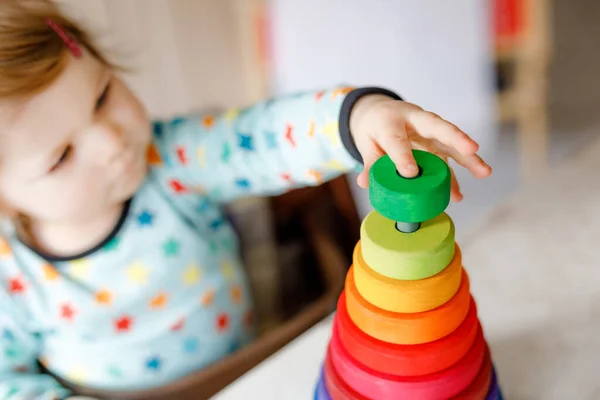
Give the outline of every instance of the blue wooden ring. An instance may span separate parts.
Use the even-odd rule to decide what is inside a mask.
[[[503,400],[503,398],[500,390],[496,373],[495,368],[493,368],[492,371],[492,377],[490,385],[490,388],[486,397],[486,400]]]
[[[324,370],[322,367],[318,383],[315,390],[314,400],[331,400],[331,398],[328,392],[325,384],[324,375]]]

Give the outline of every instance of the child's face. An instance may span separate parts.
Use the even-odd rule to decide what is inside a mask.
[[[114,76],[111,71],[87,53],[82,58],[70,60],[66,69],[54,83],[18,110],[12,112],[0,103],[0,207],[10,212],[19,212],[39,221],[67,222],[89,218],[126,200],[138,189],[146,173],[146,151],[150,138],[150,124],[142,105],[121,80]]]

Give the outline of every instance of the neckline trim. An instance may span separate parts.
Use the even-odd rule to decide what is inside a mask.
[[[115,237],[121,230],[127,218],[133,199],[131,198],[125,202],[119,218],[117,222],[109,234],[101,241],[96,245],[87,250],[77,254],[66,256],[56,256],[35,248],[25,242],[20,240],[20,242],[30,250],[48,262],[65,262],[74,261],[91,255],[104,247],[115,238]]]

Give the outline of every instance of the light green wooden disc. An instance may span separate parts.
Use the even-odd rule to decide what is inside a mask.
[[[394,221],[383,216],[376,211],[372,211],[363,221],[361,228],[361,242],[364,260],[371,268],[380,274],[394,279],[409,280],[417,280],[426,278],[437,274],[450,264],[455,252],[455,230],[453,222],[447,214],[443,213],[430,220],[422,222],[420,229],[412,233],[402,233],[397,230]]]

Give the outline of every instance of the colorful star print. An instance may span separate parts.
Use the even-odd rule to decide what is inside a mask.
[[[171,328],[172,331],[181,331],[183,328],[185,324],[185,320],[186,319],[182,318],[178,320]]]
[[[244,178],[238,178],[240,179],[236,179],[235,184],[240,188],[245,189],[249,189],[251,185],[250,181],[248,179]]]
[[[45,280],[49,281],[53,281],[57,280],[60,276],[60,274],[56,269],[55,267],[50,264],[46,263],[42,265],[42,269],[44,276]]]
[[[19,359],[23,356],[24,350],[20,345],[16,344],[9,346],[4,349],[4,354],[6,358],[13,359]]]
[[[323,178],[321,173],[317,171],[311,169],[307,171],[307,175],[308,175],[314,180],[316,184],[320,184],[323,182]]]
[[[177,146],[176,151],[179,162],[183,165],[187,165],[188,161],[187,155],[186,152],[186,148],[182,146]]]
[[[213,303],[215,296],[215,290],[213,289],[209,289],[202,295],[200,301],[202,305],[206,307],[209,306]]]
[[[13,332],[9,329],[8,328],[4,328],[2,334],[2,339],[10,342],[15,341],[15,337]]]
[[[160,122],[153,122],[152,125],[153,134],[158,137],[160,137],[163,135],[164,129],[163,124]]]
[[[73,321],[75,315],[75,311],[72,305],[66,303],[61,306],[60,313],[62,319],[70,322]]]
[[[205,198],[201,198],[203,199],[200,199],[197,205],[196,210],[198,212],[204,212],[208,210],[210,206],[210,202]]]
[[[327,136],[330,140],[331,141],[331,145],[334,147],[340,146],[341,142],[340,136],[339,133],[339,126],[338,122],[331,122],[321,127],[321,132]]]
[[[177,179],[170,179],[168,183],[170,188],[172,189],[174,193],[179,194],[187,193],[189,190],[187,186]]]
[[[252,136],[240,133],[238,135],[240,148],[250,151],[254,150],[252,139]]]
[[[96,293],[95,298],[96,303],[97,303],[101,305],[110,305],[112,300],[112,294],[107,290],[101,290]]]
[[[22,277],[14,277],[9,280],[8,289],[9,293],[14,294],[23,294],[26,290],[26,285]]]
[[[210,115],[207,115],[203,117],[202,121],[202,125],[207,129],[211,129],[215,124],[215,120],[214,116]]]
[[[149,304],[150,308],[155,309],[160,309],[164,308],[167,302],[168,297],[167,293],[163,292],[161,292],[152,298]]]
[[[291,146],[295,148],[296,146],[296,142],[294,136],[294,132],[293,125],[289,124],[287,124],[285,130],[285,138]]]
[[[229,317],[226,313],[222,313],[218,315],[217,320],[217,329],[219,332],[223,332],[227,330],[229,327]]]
[[[201,169],[205,169],[206,167],[206,150],[205,146],[199,146],[196,151],[196,155],[198,164]]]
[[[266,132],[265,135],[266,142],[267,144],[267,148],[272,150],[278,148],[277,135],[275,132]]]
[[[344,95],[352,91],[354,89],[351,87],[342,87],[344,88],[340,88],[333,91],[331,95],[332,99],[335,99],[337,96]]]
[[[280,174],[281,179],[285,181],[288,185],[291,185],[292,183],[292,178],[290,174],[288,173],[284,173]]]
[[[14,396],[18,395],[20,391],[20,388],[15,385],[10,384],[8,387],[6,394],[5,393],[6,398],[11,398]]]
[[[233,279],[235,276],[235,270],[233,264],[230,260],[223,260],[221,263],[221,271],[223,275],[226,279]]]
[[[198,351],[199,345],[198,339],[194,337],[189,337],[185,339],[184,340],[184,351],[187,353],[194,353]]]
[[[182,278],[183,283],[188,286],[194,285],[200,281],[201,274],[201,270],[200,269],[197,265],[193,264],[191,264],[183,271]]]
[[[138,284],[143,284],[147,283],[148,279],[149,272],[148,268],[139,262],[136,262],[128,268],[127,268],[125,272],[129,279],[131,281]]]
[[[240,286],[238,285],[236,285],[231,288],[231,297],[234,304],[240,304],[242,299],[242,290]]]
[[[170,125],[175,128],[186,123],[186,118],[177,116],[179,117],[176,117],[174,118],[170,121]]]
[[[5,258],[10,256],[11,255],[11,251],[10,247],[6,241],[6,240],[0,238],[0,258]]]
[[[231,124],[239,114],[241,112],[237,109],[230,109],[224,114],[225,120],[229,123],[227,124]]]
[[[70,262],[70,266],[69,271],[72,276],[79,279],[83,279],[87,277],[89,273],[90,265],[89,260],[85,259],[81,259],[75,260]]]
[[[180,247],[180,243],[171,237],[170,239],[163,243],[163,250],[166,258],[167,257],[171,257],[176,256],[179,252]]]
[[[153,357],[152,357],[146,361],[146,368],[149,370],[153,371],[157,371],[161,368],[162,361],[159,357],[155,356]]]
[[[148,146],[146,156],[147,161],[150,166],[160,166],[162,163],[161,157],[154,143],[152,143]]]
[[[114,321],[115,330],[120,333],[128,332],[131,328],[133,323],[133,319],[130,316],[124,315]]]
[[[323,167],[327,169],[334,170],[342,172],[346,169],[345,168],[344,166],[340,161],[333,159],[323,164]]]
[[[115,251],[117,250],[120,243],[120,238],[118,237],[114,237],[104,246],[103,250],[107,252]]]
[[[221,158],[223,162],[223,163],[227,163],[229,160],[231,156],[232,152],[230,144],[226,142],[225,144],[224,142]]]
[[[309,124],[309,128],[307,134],[308,137],[313,138],[315,133],[315,123],[312,119]]]
[[[139,227],[140,226],[152,226],[153,222],[154,216],[150,211],[146,210],[142,210],[141,212],[137,214],[137,219]]]
[[[218,231],[223,225],[224,223],[223,218],[219,217],[212,220],[211,221],[209,225],[211,230],[214,232]]]
[[[121,369],[116,366],[109,366],[107,370],[108,374],[113,377],[117,378],[121,378],[123,374],[122,373]]]

